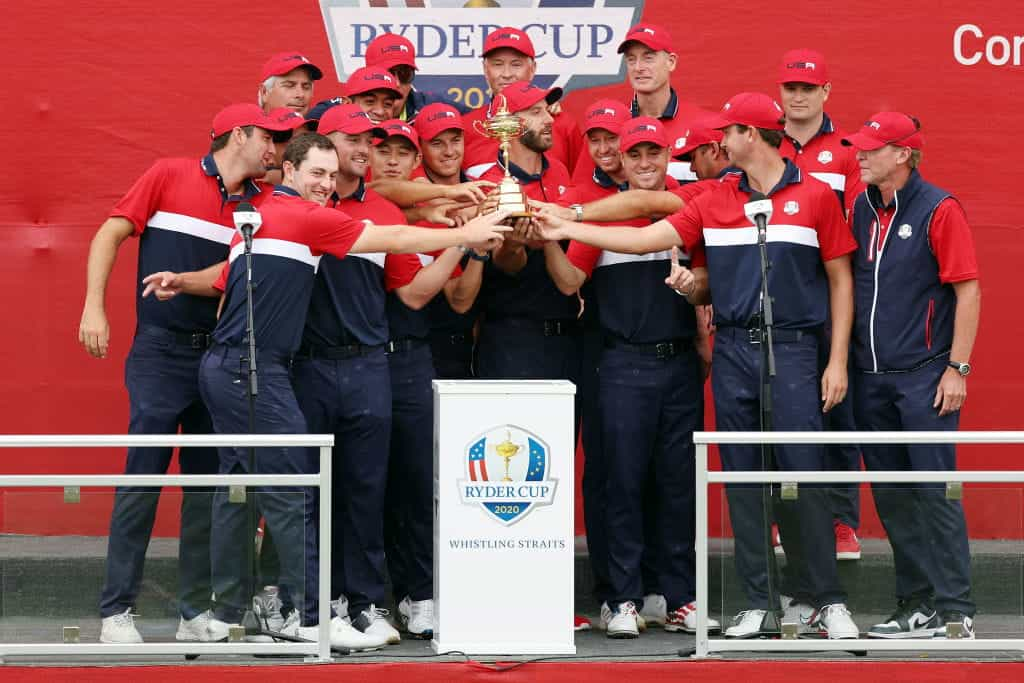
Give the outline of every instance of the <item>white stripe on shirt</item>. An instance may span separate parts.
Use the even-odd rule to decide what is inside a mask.
[[[713,228],[703,227],[704,242],[708,247],[750,245],[757,244],[757,227],[731,228]],[[767,231],[767,242],[772,243],[787,242],[817,248],[819,247],[818,236],[815,229],[804,226],[769,224]]]
[[[181,233],[226,245],[230,243],[236,231],[229,227],[194,217],[177,213],[162,211],[157,211],[149,219],[146,224],[148,228],[154,228]]]
[[[478,179],[497,164],[494,162],[488,162],[490,163],[477,164],[466,169],[466,175],[474,180]]]
[[[349,257],[361,258],[370,262],[382,269],[385,267],[386,252],[375,252],[373,253],[349,253]]]
[[[840,173],[814,172],[810,172],[809,175],[827,184],[835,191],[845,191],[846,176]]]
[[[640,262],[671,261],[671,251],[669,250],[644,254],[631,254],[604,250],[601,254],[594,268],[599,267],[617,265],[627,263]],[[680,261],[689,261],[689,256],[680,249]]]
[[[252,251],[253,255],[272,255],[302,262],[312,267],[315,273],[319,264],[320,256],[313,256],[310,249],[307,245],[273,238],[254,238]],[[232,263],[244,253],[245,246],[244,242],[240,241],[232,247],[229,258]]]
[[[667,174],[679,181],[697,181],[698,177],[691,167],[690,162],[683,162],[673,161],[668,164],[667,170]]]

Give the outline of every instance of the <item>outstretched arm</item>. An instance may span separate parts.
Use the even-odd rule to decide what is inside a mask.
[[[649,226],[641,228],[623,226],[619,227],[599,226],[566,221],[550,212],[542,210],[535,215],[534,222],[536,238],[546,240],[560,240],[569,239],[610,251],[622,253],[641,254],[663,251],[674,246],[683,246],[682,240],[674,227],[667,220],[661,220]]]

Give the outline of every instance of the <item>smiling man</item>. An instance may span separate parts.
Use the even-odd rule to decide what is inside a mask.
[[[387,136],[374,145],[371,155],[370,168],[375,179],[408,180],[422,160],[418,136],[410,125],[397,118],[382,122],[381,127]]]
[[[395,106],[402,98],[397,79],[388,71],[379,67],[363,67],[353,72],[344,86],[343,94],[353,103],[359,106],[376,125],[395,117]]]

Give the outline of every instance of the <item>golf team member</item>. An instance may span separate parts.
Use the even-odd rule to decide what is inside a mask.
[[[185,293],[166,304],[146,295],[172,272],[203,271],[212,282],[228,255],[228,246],[234,233],[232,211],[240,200],[255,201],[265,188],[255,182],[274,161],[273,132],[284,129],[254,104],[234,104],[217,113],[212,125],[210,153],[202,159],[163,159],[156,162],[115,206],[90,245],[86,299],[78,337],[92,357],[107,357],[110,334],[104,303],[106,285],[120,246],[128,237],[139,237],[136,331],[124,370],[130,408],[129,434],[206,433],[212,430],[209,413],[201,400],[198,381],[199,363],[216,322],[217,300],[197,295],[192,282],[175,282]],[[133,615],[158,504],[159,489],[124,487],[117,489],[109,534],[105,583],[100,601],[102,643],[142,643]],[[188,641],[208,641],[210,585],[210,495],[187,489],[182,499],[178,606],[182,618],[175,638]],[[174,451],[170,447],[128,448],[126,474],[166,474]],[[178,461],[184,474],[209,474],[217,472],[217,454],[213,448],[181,448]]]
[[[253,242],[254,311],[260,392],[255,403],[256,433],[306,434],[308,425],[293,392],[290,363],[301,344],[316,271],[325,254],[341,259],[351,253],[400,252],[440,249],[461,244],[489,246],[506,228],[492,226],[502,215],[482,217],[462,228],[442,232],[399,225],[375,226],[324,206],[334,190],[339,158],[332,141],[320,134],[308,134],[291,141],[284,157],[285,182],[260,207],[263,223]],[[228,265],[210,289],[224,291],[223,310],[200,368],[200,388],[218,433],[248,433],[246,271],[241,236],[235,235]],[[256,505],[274,531],[281,558],[280,590],[286,618],[284,631],[315,640],[318,617],[318,561],[315,505],[307,505],[298,491],[259,487],[254,492]],[[225,638],[244,610],[241,579],[250,569],[239,565],[246,541],[244,506],[229,502],[226,488],[220,488],[214,496],[212,535],[213,590],[217,598],[209,628],[214,640]],[[304,448],[257,448],[256,471],[265,474],[295,474],[311,471]],[[331,620],[331,645],[356,648],[380,647],[388,638],[377,634],[357,632],[339,616]],[[249,468],[248,448],[221,448],[220,473],[247,472]]]
[[[785,216],[785,225],[769,224],[768,251],[773,263],[768,284],[775,301],[775,354],[779,375],[772,384],[775,430],[821,430],[821,413],[830,409],[845,395],[848,336],[853,313],[852,279],[848,255],[856,248],[831,189],[818,181],[806,178],[777,152],[783,126],[782,110],[770,97],[754,92],[735,95],[708,125],[723,130],[723,144],[733,164],[744,172],[693,199],[682,211],[643,229],[600,227],[569,223],[543,210],[537,217],[538,233],[549,239],[572,239],[608,250],[630,253],[650,253],[681,245],[690,253],[703,246],[707,253],[709,289],[717,327],[712,379],[718,429],[758,430],[761,351],[758,320],[760,287],[758,236],[743,208],[756,191],[771,199],[774,216]],[[858,629],[850,617],[837,575],[831,515],[823,489],[807,488],[797,499],[776,505],[784,542],[790,541],[789,559],[798,571],[797,585],[816,609],[815,623],[829,638],[856,638]],[[769,610],[780,611],[778,598],[770,604],[768,585],[771,562],[764,546],[766,524],[760,488],[726,487],[735,537],[737,570],[750,604],[724,633],[728,638],[760,636]],[[778,468],[791,470],[824,469],[823,448],[786,446],[773,450]],[[762,467],[760,448],[722,447],[723,467],[728,470],[756,470]],[[817,366],[819,330],[831,305],[833,332],[829,366],[822,378]],[[694,303],[705,303],[698,289],[688,290]]]
[[[966,389],[969,363],[980,315],[980,289],[973,241],[964,210],[954,196],[924,180],[918,169],[924,141],[917,120],[901,112],[878,112],[858,132],[843,139],[855,149],[866,191],[857,197],[850,221],[859,246],[854,259],[856,309],[853,342],[856,420],[864,430],[957,431]],[[947,499],[943,484],[873,484],[875,503],[894,552],[897,608],[888,621],[872,626],[867,635],[883,638],[945,637],[947,623],[962,623],[963,637],[974,638],[975,605],[971,598],[970,559],[966,524],[961,501]],[[863,445],[864,461],[869,470],[956,470],[955,444],[878,445]]]

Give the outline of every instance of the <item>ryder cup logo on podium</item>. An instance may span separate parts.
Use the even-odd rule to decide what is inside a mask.
[[[415,47],[417,68],[415,87],[419,90],[444,95],[472,109],[488,104],[490,94],[481,70],[482,46],[487,34],[505,25],[520,28],[528,34],[536,50],[537,71],[534,83],[540,87],[562,86],[567,91],[620,82],[626,76],[623,61],[616,49],[632,25],[640,21],[645,0],[618,0],[613,3],[597,0],[568,3],[545,0],[319,0],[339,82],[364,64],[367,44],[382,33],[396,33],[410,40]]]
[[[480,508],[493,519],[507,526],[517,523],[536,507],[550,505],[554,497],[557,481],[548,477],[550,449],[540,437],[522,428],[511,425],[501,425],[472,440],[466,449],[466,478],[457,481],[462,504]]]

